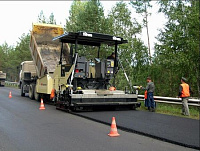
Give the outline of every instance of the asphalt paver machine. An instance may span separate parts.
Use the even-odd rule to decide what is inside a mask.
[[[61,44],[59,67],[54,71],[60,75],[54,77],[53,84],[55,91],[55,95],[53,100],[56,102],[57,109],[72,110],[82,109],[94,107],[97,108],[110,106],[114,107],[125,106],[131,109],[135,109],[140,106],[140,102],[137,101],[137,94],[132,93],[128,93],[125,91],[115,89],[115,85],[110,84],[110,80],[114,78],[118,71],[118,45],[125,44],[129,42],[120,37],[111,36],[111,35],[89,32],[68,32],[54,38],[53,37],[53,41],[59,40]],[[86,46],[90,46],[93,48],[97,47],[98,51],[95,58],[87,60],[87,49],[85,55],[80,55],[78,52],[78,46],[82,47]],[[100,59],[101,47],[102,45],[106,45],[110,47],[114,47],[115,59]],[[63,57],[65,54],[63,48],[66,43],[71,45],[69,54],[67,54],[68,62],[64,61],[63,63]],[[114,87],[114,90],[109,88]]]

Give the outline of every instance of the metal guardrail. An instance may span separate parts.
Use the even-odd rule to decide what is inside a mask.
[[[164,103],[171,104],[175,104],[180,105],[182,104],[181,100],[182,102],[181,98],[164,97],[161,96],[154,96],[154,98],[155,102]],[[200,107],[200,99],[191,99],[193,98],[189,99],[188,104],[190,106],[196,106]],[[9,86],[13,86],[17,87],[19,83],[17,82],[13,82],[5,81],[5,85]],[[144,100],[144,95],[138,95],[138,98],[142,100]]]
[[[154,96],[155,103],[156,102],[162,103],[175,104],[182,104],[182,102],[181,98],[176,98],[168,97]],[[196,106],[200,107],[200,100],[198,99],[191,99],[193,98],[189,99],[188,104],[190,106]],[[144,95],[138,95],[138,98],[144,100]]]
[[[5,81],[5,85],[8,86],[12,86],[17,87],[19,83],[17,82],[13,82]]]

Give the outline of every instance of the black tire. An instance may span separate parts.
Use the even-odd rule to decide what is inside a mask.
[[[78,111],[77,110],[77,107],[71,107],[70,109],[74,112]]]
[[[37,93],[36,88],[36,87],[35,85],[34,92],[35,100],[39,102],[41,101],[41,97],[39,93]]]
[[[21,89],[21,82],[19,82],[18,87],[18,89]]]
[[[34,98],[34,88],[35,90],[34,85],[31,84],[29,87],[29,98],[32,100],[34,100],[35,96]]]
[[[25,93],[23,91],[23,84],[21,84],[21,96],[24,97],[25,95]]]

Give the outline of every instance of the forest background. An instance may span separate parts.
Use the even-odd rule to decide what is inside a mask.
[[[84,1],[74,0],[69,11],[69,16],[66,20],[65,31],[73,31],[71,32],[83,31],[103,33],[118,36],[128,40],[128,44],[119,45],[119,57],[133,85],[146,85],[146,77],[150,76],[155,84],[156,88],[155,95],[164,96],[177,96],[181,77],[186,77],[193,91],[193,97],[200,97],[200,80],[199,75],[200,65],[199,42],[199,37],[200,33],[199,28],[200,24],[199,11],[199,1],[193,0],[182,0],[172,1],[166,0],[157,2],[159,7],[158,13],[164,13],[167,21],[156,37],[157,41],[154,45],[154,52],[152,52],[149,41],[149,30],[148,20],[150,15],[149,10],[152,6],[151,0],[135,1],[130,1],[130,3],[125,3],[122,1],[117,2],[106,16],[101,1],[95,0]],[[21,34],[20,40],[16,46],[9,46],[6,42],[0,46],[0,70],[7,73],[7,81],[18,81],[19,70],[19,66],[22,61],[32,60],[29,48],[30,33]],[[123,89],[128,84],[121,69],[117,75],[116,79],[117,89]],[[42,9],[41,12],[38,16],[38,22],[43,23],[56,24],[56,19],[52,13],[48,18],[44,15]],[[103,49],[100,57],[103,58],[111,53],[114,49],[105,47],[108,49]],[[142,29],[146,29],[146,34],[148,41],[148,45],[145,45],[141,38]],[[138,20],[132,16],[130,8],[135,10],[141,17],[142,21]],[[91,51],[87,51],[88,56],[95,57],[95,53]],[[86,50],[84,49],[79,50],[80,54],[84,54]]]

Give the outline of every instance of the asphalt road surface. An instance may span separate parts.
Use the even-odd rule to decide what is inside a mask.
[[[69,151],[114,151],[112,150],[119,151],[152,151],[191,151],[196,149],[193,149],[176,145],[140,135],[123,131],[118,129],[120,136],[114,138],[107,135],[110,130],[110,126],[106,125],[83,118],[64,112],[55,109],[55,106],[45,104],[46,109],[42,111],[38,109],[40,105],[38,102],[31,100],[27,97],[21,97],[18,89],[4,87],[0,87],[0,151]],[[12,98],[8,98],[10,90],[12,93]]]
[[[200,126],[199,120],[197,120],[186,118],[167,115],[160,114],[152,112],[144,111],[133,111],[129,110],[127,111],[115,111],[93,112],[84,112],[76,113],[79,115],[83,117],[97,121],[101,123],[109,124],[112,117],[113,116],[116,118],[118,127],[124,130],[140,134],[161,140],[180,145],[197,149],[200,149],[200,137],[199,124]]]

